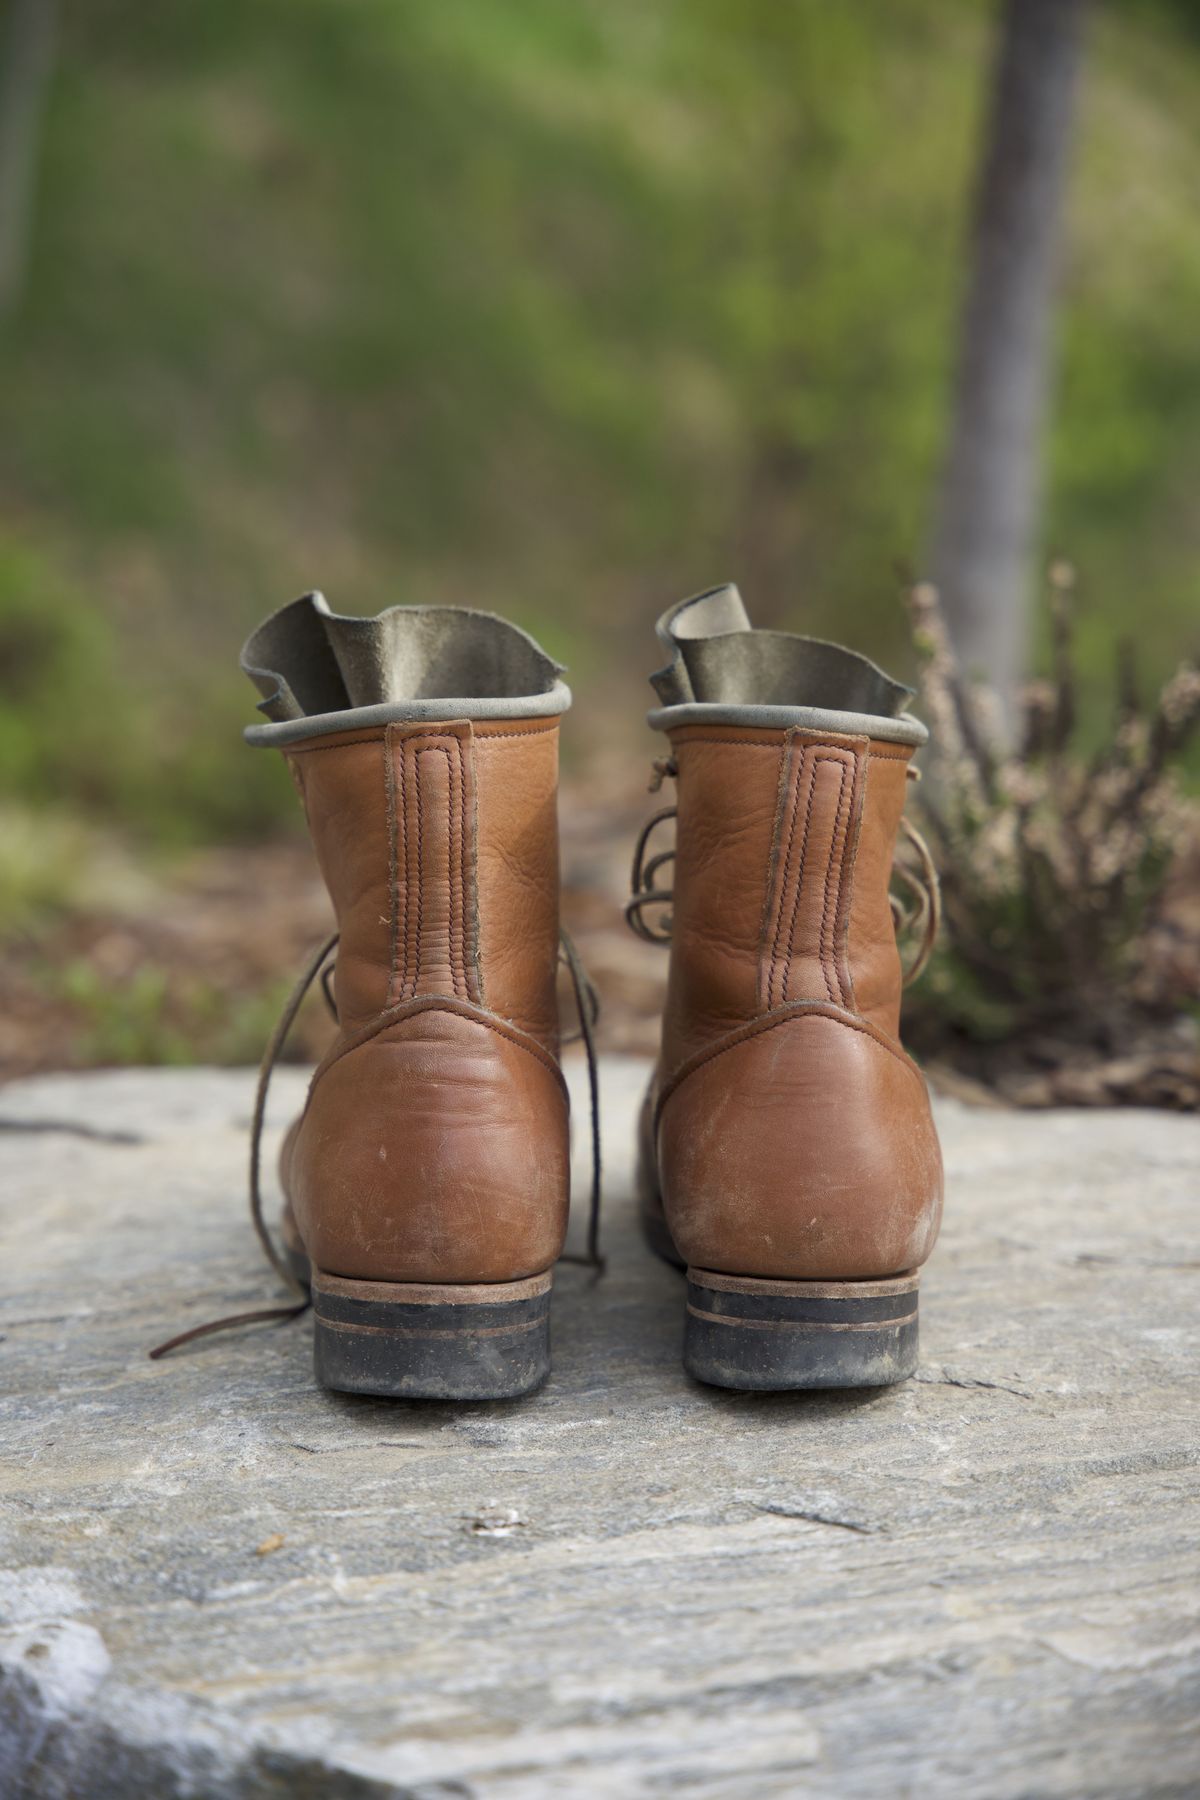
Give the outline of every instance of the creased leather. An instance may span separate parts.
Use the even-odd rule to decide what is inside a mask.
[[[853,855],[860,824],[866,741],[808,743],[788,732],[781,762],[780,790],[764,936],[759,959],[759,1010],[767,1010],[794,1000],[823,998],[844,1005],[852,1005],[852,986],[846,951]]]
[[[469,721],[436,727],[388,725],[385,732],[384,769],[389,831],[389,928],[390,955],[389,1006],[425,993],[449,994],[479,1003],[482,997],[478,931],[476,780],[473,734]]]
[[[339,1034],[315,1078],[304,1114],[286,1142],[280,1172],[300,1237],[318,1269],[349,1278],[450,1283],[515,1279],[545,1270],[561,1251],[568,1200],[568,1102],[557,1060],[558,857],[556,812],[557,720],[448,720],[321,735],[290,745],[287,752],[341,932],[334,982]]]
[[[868,1279],[906,1272],[926,1259],[937,1233],[943,1191],[940,1152],[923,1077],[898,1044],[901,974],[887,890],[906,782],[907,747],[843,734],[695,725],[670,733],[677,773],[678,803],[671,958],[660,1062],[643,1123],[643,1204],[661,1210],[681,1257],[697,1266],[736,1274],[795,1279]]]
[[[868,1279],[907,1271],[924,1262],[936,1237],[941,1207],[941,1164],[924,1081],[912,1063],[845,1013],[804,1008],[767,1016],[766,1028],[735,1039],[701,1061],[667,1096],[658,1109],[658,1150],[663,1202],[673,1238],[682,1256],[693,1265],[730,1273],[805,1279]]]
[[[566,1223],[569,1172],[567,1104],[561,1076],[549,1055],[469,1013],[462,1002],[460,1010],[426,1004],[325,1063],[291,1143],[285,1181],[296,1223],[308,1254],[322,1271],[347,1278],[448,1283],[513,1280],[550,1267],[561,1249]]]

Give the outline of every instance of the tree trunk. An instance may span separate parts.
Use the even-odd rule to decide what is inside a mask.
[[[951,435],[935,521],[932,566],[956,654],[965,669],[983,675],[999,696],[1006,724],[1012,725],[1015,692],[1027,673],[1034,550],[1042,491],[1042,437],[1049,388],[1051,331],[1060,219],[1086,0],[1005,0],[974,219],[970,283],[964,311]]]
[[[0,25],[0,318],[11,314],[19,303],[27,272],[38,145],[43,107],[52,68],[57,6],[56,0],[6,0]]]

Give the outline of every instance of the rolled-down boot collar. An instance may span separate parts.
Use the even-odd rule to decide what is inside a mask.
[[[571,691],[560,679],[562,669],[525,631],[491,613],[456,607],[394,606],[370,618],[335,614],[319,592],[312,592],[275,612],[251,634],[241,652],[240,665],[263,696],[258,708],[270,722],[247,727],[246,740],[255,745],[278,746],[304,738],[399,721],[552,717],[570,707]]]
[[[681,602],[662,615],[655,629],[671,661],[650,680],[662,704],[647,715],[650,726],[661,731],[688,724],[727,724],[770,729],[798,728],[839,732],[916,745],[926,742],[927,728],[903,708],[914,690],[893,679],[867,658],[833,643],[792,633],[753,629],[737,587],[730,583]]]

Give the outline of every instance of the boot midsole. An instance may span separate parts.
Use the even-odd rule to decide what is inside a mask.
[[[549,1312],[552,1272],[512,1281],[465,1284],[405,1283],[348,1279],[313,1268],[303,1250],[289,1242],[288,1258],[297,1276],[311,1289],[314,1318],[314,1358],[318,1380],[333,1390],[409,1399],[496,1399],[517,1397],[539,1386],[549,1372]]]
[[[774,1391],[792,1389],[889,1385],[915,1372],[918,1350],[918,1272],[872,1281],[801,1281],[738,1276],[689,1267],[688,1276],[684,1360],[689,1373],[716,1386]]]

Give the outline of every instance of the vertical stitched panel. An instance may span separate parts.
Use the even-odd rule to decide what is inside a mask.
[[[783,760],[770,892],[759,976],[760,1004],[767,1010],[800,1000],[827,1000],[846,1007],[854,1004],[846,953],[852,859],[861,802],[861,755],[837,744],[803,743],[791,738]]]
[[[481,1004],[476,939],[477,903],[475,893],[476,831],[472,731],[468,722],[432,727],[391,725],[387,733],[388,797],[392,847],[390,860],[392,969],[388,1004],[393,1005],[421,994],[451,995]]]

